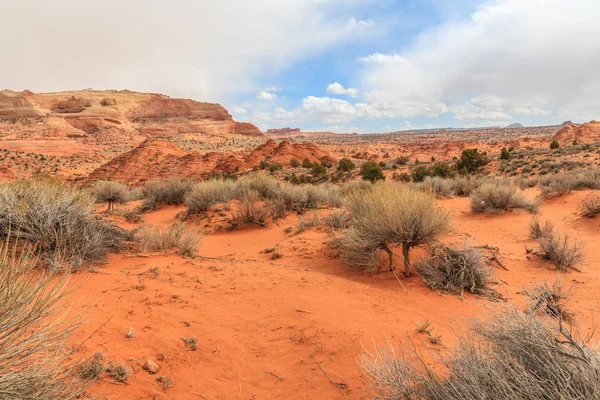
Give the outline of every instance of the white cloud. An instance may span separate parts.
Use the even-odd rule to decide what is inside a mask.
[[[365,67],[361,88],[370,107],[366,113],[374,115],[384,114],[407,115],[433,115],[446,107],[455,113],[457,119],[510,119],[510,115],[537,116],[555,116],[568,109],[572,114],[590,119],[597,115],[600,105],[600,74],[596,71],[600,61],[600,2],[593,0],[496,0],[484,2],[467,20],[454,19],[433,29],[426,30],[404,51],[388,54],[375,53],[358,59]]]
[[[27,88],[36,92],[86,88],[107,89],[125,89],[161,93],[207,101],[224,101],[236,94],[248,94],[260,90],[259,84],[298,62],[322,53],[335,46],[364,39],[372,29],[364,29],[370,22],[348,21],[361,6],[359,2],[342,3],[338,1],[320,2],[301,0],[264,0],[259,4],[245,0],[164,1],[128,0],[81,1],[77,0],[56,0],[27,2],[0,2],[0,42],[1,88],[20,90]]]
[[[247,114],[248,112],[248,110],[242,107],[232,106],[234,107],[229,108],[229,111],[234,114]]]
[[[257,99],[262,100],[271,101],[277,99],[277,95],[271,92],[265,90],[260,92],[259,92],[256,97]]]
[[[282,88],[280,87],[270,86],[272,87],[265,88],[264,91],[269,92],[277,92],[282,90]]]
[[[328,85],[327,90],[326,88],[326,93],[330,94],[347,95],[353,98],[357,96],[359,91],[358,89],[354,88],[347,88],[349,89],[344,88],[344,86],[337,82]]]

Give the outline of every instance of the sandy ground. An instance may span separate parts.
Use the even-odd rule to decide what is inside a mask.
[[[124,362],[135,371],[127,385],[118,384],[105,379],[94,385],[89,394],[98,399],[364,399],[366,387],[356,358],[363,348],[369,349],[389,336],[393,341],[408,338],[422,344],[425,338],[414,331],[418,321],[432,320],[434,333],[442,335],[442,346],[422,345],[434,351],[445,351],[452,343],[452,323],[466,326],[468,317],[485,315],[495,303],[466,294],[463,299],[430,291],[419,278],[401,279],[404,289],[390,272],[366,276],[348,269],[327,245],[331,233],[313,229],[297,235],[283,231],[297,222],[297,216],[293,215],[267,228],[208,234],[198,246],[200,257],[192,261],[174,254],[145,257],[119,254],[111,255],[108,264],[95,273],[77,274],[72,281],[85,280],[71,296],[77,310],[87,310],[86,323],[77,336],[82,339],[99,329],[83,347],[86,352],[103,351],[108,361]],[[500,259],[509,270],[496,269],[500,292],[521,308],[524,302],[522,288],[561,277],[564,283],[576,289],[571,305],[577,312],[584,334],[592,328],[591,311],[597,304],[600,291],[600,273],[596,268],[600,255],[597,243],[600,220],[581,219],[577,214],[578,203],[590,192],[577,193],[544,202],[539,213],[540,220],[550,219],[560,231],[571,233],[586,245],[582,272],[557,273],[535,258],[528,261],[525,246],[536,248],[536,243],[527,236],[531,214],[517,212],[490,216],[469,214],[469,199],[459,198],[440,200],[440,204],[452,213],[453,229],[441,242],[461,245],[465,241],[500,248]],[[168,207],[145,215],[145,222],[165,226],[177,221],[175,216],[184,208]],[[156,375],[151,375],[140,367],[149,357],[161,367]],[[278,245],[284,257],[274,260],[261,251]],[[187,350],[182,338],[197,337],[198,350]],[[172,379],[172,386],[166,390],[156,380],[160,375]],[[134,328],[135,338],[127,339],[125,333]],[[412,255],[414,261],[427,250],[419,250]],[[158,276],[148,270],[159,267]],[[395,262],[402,265],[401,255]]]

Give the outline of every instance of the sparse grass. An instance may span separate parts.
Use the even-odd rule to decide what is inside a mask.
[[[582,216],[589,218],[593,218],[600,213],[600,197],[594,194],[588,196],[581,201],[581,212]]]
[[[261,201],[256,191],[249,191],[241,201],[233,217],[232,224],[235,227],[242,226],[247,224],[256,225],[260,227],[266,226],[267,220],[271,214],[271,211],[268,206]]]
[[[417,328],[415,329],[416,333],[420,334],[424,334],[429,335],[431,332],[431,321],[429,320],[427,320],[422,323],[417,322]]]
[[[600,189],[600,168],[586,168],[569,171],[564,171],[554,175],[549,175],[539,179],[538,182],[542,187],[542,197],[549,198],[559,196],[569,193],[576,190],[591,189]]]
[[[182,337],[181,339],[184,343],[185,344],[185,348],[192,351],[196,351],[198,348],[198,346],[197,341],[195,336],[188,338]]]
[[[434,248],[433,253],[431,258],[424,260],[417,265],[418,272],[429,287],[435,290],[461,295],[465,291],[475,294],[497,299],[499,295],[494,289],[490,288],[492,276],[492,271],[490,267],[484,263],[481,255],[477,248],[466,246],[458,250],[443,246]]]
[[[177,248],[181,256],[194,257],[197,255],[197,245],[201,238],[200,234],[187,227],[182,223],[176,223],[165,229],[152,225],[144,225],[138,228],[134,233],[134,240],[140,245],[140,251],[146,252],[149,251],[165,251]]]
[[[156,209],[162,205],[179,205],[184,204],[186,196],[192,189],[195,183],[196,182],[188,178],[171,178],[167,180],[150,180],[145,183],[142,189],[142,194],[143,202],[142,209]]]
[[[97,358],[97,357],[84,364],[83,364],[79,372],[79,376],[82,380],[93,381],[91,382],[98,380],[107,370],[107,366],[103,363],[101,358]]]
[[[473,212],[478,213],[484,212],[491,213],[495,213],[517,209],[524,209],[532,213],[537,211],[538,205],[528,199],[510,182],[488,182],[483,184],[471,194],[471,208]]]
[[[529,227],[529,234],[532,239],[538,239],[552,234],[554,226],[550,221],[545,221],[543,225],[540,223],[539,219],[534,217],[531,221]]]
[[[576,240],[571,238],[568,234],[552,233],[552,234],[541,237],[539,241],[542,257],[554,265],[559,271],[566,272],[570,270],[580,271],[578,265],[583,258],[583,245]]]
[[[371,399],[388,400],[413,399],[441,400],[488,399],[501,400],[524,399],[600,399],[600,355],[597,349],[589,347],[585,341],[560,320],[552,324],[534,313],[525,314],[515,309],[507,309],[493,312],[492,317],[473,324],[473,334],[465,333],[458,335],[454,349],[446,355],[430,355],[435,359],[441,358],[440,363],[431,364],[428,357],[410,345],[401,345],[399,352],[392,343],[377,347],[373,353],[365,351],[360,356],[360,366],[371,384]]]
[[[36,270],[40,260],[31,253],[28,246],[21,244],[14,246],[6,242],[0,245],[0,399],[38,399],[42,400],[65,399],[69,400],[79,398],[89,384],[79,379],[80,365],[72,356],[70,337],[80,324],[80,319],[76,317],[66,317],[65,312],[68,276],[59,276],[45,270]]]
[[[24,181],[0,185],[0,234],[11,239],[23,240],[35,244],[38,251],[43,254],[48,266],[52,268],[78,270],[86,263],[100,261],[104,259],[109,251],[119,249],[123,240],[128,237],[128,233],[113,224],[99,220],[95,216],[94,198],[86,192],[74,187],[53,180],[41,179],[40,180]]]
[[[108,364],[107,371],[110,377],[115,381],[121,383],[127,383],[128,379],[132,373],[131,369],[122,364]]]
[[[237,198],[236,189],[236,183],[228,180],[212,180],[198,183],[191,189],[190,193],[185,196],[185,203],[188,214],[195,214],[206,211],[215,204],[224,203]]]

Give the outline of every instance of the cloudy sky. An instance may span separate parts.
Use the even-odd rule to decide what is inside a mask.
[[[600,0],[258,0],[88,0],[0,1],[0,88],[38,92],[89,88],[146,91],[224,104],[236,119],[253,122],[263,129],[285,126],[345,132],[383,132],[414,128],[504,125],[518,122],[527,125],[556,124],[568,119],[580,122],[600,117]]]

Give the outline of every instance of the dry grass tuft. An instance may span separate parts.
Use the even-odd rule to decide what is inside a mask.
[[[139,244],[141,252],[156,251],[165,251],[177,248],[181,256],[190,257],[195,257],[197,254],[197,245],[201,239],[201,235],[193,230],[187,227],[182,223],[176,223],[165,229],[152,225],[144,225],[138,228],[134,233],[134,240]]]
[[[106,202],[108,205],[107,211],[114,210],[114,203],[125,203],[129,201],[129,187],[126,185],[119,182],[102,180],[94,183],[90,190],[97,203],[102,203]]]
[[[115,381],[121,383],[127,383],[128,379],[132,375],[132,370],[128,367],[122,364],[108,364],[107,371],[110,377]]]
[[[566,272],[570,270],[580,271],[577,265],[583,260],[583,245],[577,241],[573,239],[567,234],[552,233],[552,234],[544,236],[539,240],[542,256],[545,259],[554,265],[559,271]]]
[[[590,195],[581,201],[581,212],[582,216],[589,218],[593,218],[600,213],[600,197],[597,195]]]
[[[530,237],[534,239],[538,239],[552,234],[554,226],[550,221],[547,221],[542,225],[538,219],[534,217],[530,222],[529,229]]]
[[[538,204],[529,200],[519,191],[513,183],[507,182],[488,182],[483,184],[471,194],[471,208],[473,212],[478,213],[482,212],[491,213],[495,213],[517,209],[524,209],[532,213],[537,211]]]
[[[150,180],[145,183],[142,189],[142,193],[143,203],[142,210],[156,209],[163,205],[179,205],[184,204],[186,195],[191,191],[195,183],[194,180],[186,178],[171,178],[167,180]]]

